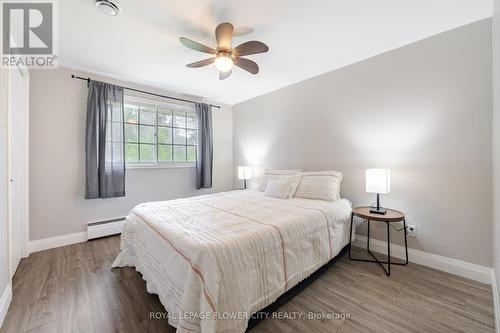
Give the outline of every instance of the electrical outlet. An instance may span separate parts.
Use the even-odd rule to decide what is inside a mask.
[[[416,229],[416,225],[412,224],[408,224],[407,227],[407,235],[410,237],[414,237],[415,239],[417,235],[415,234],[417,233]]]

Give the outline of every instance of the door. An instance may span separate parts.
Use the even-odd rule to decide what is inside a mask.
[[[29,84],[28,71],[15,67],[9,69],[9,233],[10,255],[10,273],[12,277],[17,269],[26,246],[25,241],[28,214],[27,205],[28,172],[27,168],[28,154],[28,94]]]

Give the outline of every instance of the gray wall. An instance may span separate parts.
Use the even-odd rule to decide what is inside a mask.
[[[381,196],[384,206],[400,209],[406,213],[408,222],[417,225],[417,238],[409,241],[412,248],[491,267],[492,263],[491,134],[492,90],[491,65],[491,20],[488,19],[435,36],[381,55],[241,103],[234,106],[235,165],[268,166],[282,168],[303,168],[307,170],[339,170],[345,174],[342,190],[343,196],[352,200],[354,206],[372,204],[374,196],[364,192],[364,172],[366,168],[381,167],[390,168],[392,173],[392,193]],[[385,239],[383,226],[379,225],[374,230],[375,238]],[[401,234],[391,234],[393,241],[401,244]],[[364,224],[358,232],[365,235]]]
[[[10,279],[9,272],[8,239],[8,169],[8,85],[8,70],[2,69],[0,71],[0,296],[2,295]]]
[[[493,256],[493,266],[496,273],[497,285],[500,285],[500,0],[494,0],[494,6],[493,29],[493,123],[493,197]]]
[[[70,74],[74,73],[85,77],[90,76],[99,79],[160,93],[169,94],[154,89],[135,85],[97,76],[62,68],[57,70],[42,70],[32,71],[30,78],[30,239],[33,240],[86,230],[86,222],[125,216],[136,204],[147,201],[162,200],[191,196],[212,191],[223,191],[232,189],[233,166],[232,106],[223,105],[220,110],[214,109],[213,113],[214,129],[214,188],[209,191],[195,191],[195,168],[141,169],[127,170],[126,187],[126,198],[83,200],[84,188],[84,145],[87,89],[85,82],[71,79]]]

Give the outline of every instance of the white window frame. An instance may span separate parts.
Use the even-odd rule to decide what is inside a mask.
[[[154,106],[156,116],[155,118],[156,122],[155,126],[155,142],[154,144],[156,148],[156,163],[127,163],[125,160],[126,169],[151,169],[174,168],[196,168],[196,161],[192,162],[159,162],[158,157],[159,150],[158,137],[158,108],[171,108],[176,105],[183,106],[188,106],[184,104],[170,103],[161,102],[154,99],[149,99],[133,96],[135,95],[124,95],[124,104],[131,101],[131,104],[141,105],[141,104],[149,107]],[[194,106],[192,110],[186,110],[186,112],[195,114]],[[140,137],[138,132],[138,142],[140,146]],[[172,123],[174,120],[174,113],[172,113]],[[126,144],[126,139],[124,135],[124,144]],[[172,141],[172,146],[176,146],[173,143]],[[172,126],[172,130],[176,127]],[[186,145],[187,147],[192,145]]]

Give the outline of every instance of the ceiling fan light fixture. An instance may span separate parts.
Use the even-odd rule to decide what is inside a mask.
[[[234,28],[232,24],[226,22],[218,25],[215,30],[215,35],[217,42],[217,48],[212,48],[185,37],[180,37],[179,40],[183,45],[191,49],[212,55],[210,58],[187,64],[186,67],[193,68],[198,68],[214,64],[219,72],[219,80],[224,80],[230,76],[234,65],[254,75],[259,73],[259,67],[257,63],[250,59],[241,57],[261,53],[268,52],[269,48],[266,44],[255,40],[245,42],[233,48],[232,43]]]
[[[118,15],[120,11],[120,7],[119,3],[115,0],[95,0],[95,5],[100,11],[109,16],[116,16]]]
[[[230,54],[228,53],[224,53],[220,52],[217,56],[214,62],[218,70],[222,72],[227,72],[233,69],[234,63]]]

